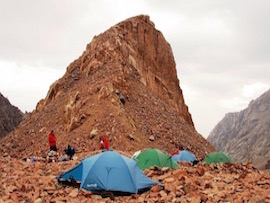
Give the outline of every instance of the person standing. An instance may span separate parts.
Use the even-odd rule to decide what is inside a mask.
[[[53,130],[52,129],[48,136],[49,145],[50,147],[50,151],[55,151],[56,152],[57,151],[56,142],[56,138]]]
[[[102,136],[101,138],[100,136],[100,150],[109,150],[109,142],[107,137],[106,136]]]
[[[176,144],[175,146],[177,149],[177,151],[171,153],[171,157],[172,156],[179,154],[180,151],[184,150],[183,146],[179,144]]]

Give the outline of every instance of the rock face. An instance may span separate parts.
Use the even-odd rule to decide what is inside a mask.
[[[2,138],[17,127],[20,123],[21,122],[23,117],[23,113],[16,107],[10,104],[10,103],[7,98],[5,98],[0,92],[0,139]]]
[[[251,101],[248,107],[240,112],[234,113],[228,113],[217,125],[208,137],[208,141],[209,141],[218,149],[223,151],[227,153],[236,161],[248,161],[248,155],[255,164],[258,160],[262,158],[267,160],[270,159],[270,103],[270,90],[266,92],[254,101]]]
[[[194,127],[191,116],[185,103],[176,73],[175,63],[171,48],[164,38],[147,16],[138,16],[126,20],[112,27],[104,33],[94,37],[91,43],[87,45],[86,49],[80,57],[69,65],[64,76],[52,84],[45,99],[41,100],[37,105],[36,110],[29,115],[15,132],[13,137],[2,140],[5,145],[1,152],[10,152],[12,156],[21,156],[22,151],[28,156],[42,154],[48,152],[48,133],[52,128],[56,134],[58,148],[63,149],[70,142],[80,153],[95,150],[99,148],[98,136],[107,134],[112,148],[129,152],[148,147],[156,147],[170,152],[177,142],[191,150],[199,157],[203,157],[208,152],[214,150],[213,146],[197,133]]]

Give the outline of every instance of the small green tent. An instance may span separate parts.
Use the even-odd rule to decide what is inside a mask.
[[[151,166],[164,167],[168,167],[171,169],[173,169],[178,168],[178,164],[174,161],[172,160],[170,156],[159,150],[154,148],[150,148],[145,150],[144,150],[138,154],[136,158],[135,158],[138,162],[138,167],[143,170],[143,169],[147,169],[151,167]]]
[[[219,163],[223,162],[224,163],[228,163],[232,162],[231,158],[226,155],[222,152],[218,151],[220,152],[215,152],[208,154],[204,160],[202,161],[208,163],[208,164],[215,163]]]

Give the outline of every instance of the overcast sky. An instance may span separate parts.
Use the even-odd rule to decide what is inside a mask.
[[[170,0],[166,1],[162,0],[100,0],[96,1],[82,0],[78,1],[70,0],[16,0],[0,0],[0,92],[9,99],[12,104],[19,107],[23,111],[32,111],[39,100],[45,97],[50,85],[64,74],[68,65],[80,56],[94,35],[98,35],[117,23],[131,17],[142,14],[149,15],[151,20],[155,23],[157,29],[161,31],[172,47],[177,67],[177,72],[186,103],[193,118],[197,131],[207,137],[216,124],[229,112],[239,111],[247,107],[248,103],[270,88],[270,0],[264,0]]]

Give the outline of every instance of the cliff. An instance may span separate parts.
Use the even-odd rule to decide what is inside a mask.
[[[11,104],[7,98],[5,98],[0,92],[0,139],[7,135],[7,134],[13,130],[19,125],[23,118],[23,113],[16,107]]]
[[[148,16],[138,16],[126,20],[112,27],[104,33],[94,37],[91,43],[87,45],[86,49],[80,57],[69,65],[64,76],[52,84],[45,99],[41,100],[37,105],[36,110],[29,115],[15,132],[13,136],[2,141],[5,145],[1,152],[10,151],[11,155],[16,157],[26,153],[27,156],[44,154],[49,150],[47,134],[52,128],[56,134],[58,147],[61,151],[69,143],[75,147],[79,152],[88,152],[99,148],[98,139],[99,135],[107,135],[109,139],[111,148],[129,152],[148,147],[157,147],[169,152],[176,149],[174,144],[178,143],[191,150],[199,157],[204,157],[206,153],[215,149],[202,136],[197,133],[194,127],[191,116],[185,103],[176,72],[175,63],[171,48],[160,31],[156,30],[154,24],[150,21]]]

